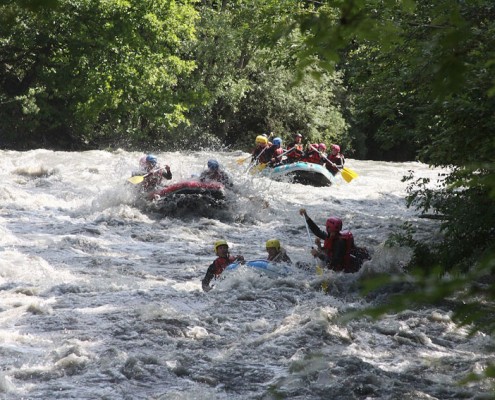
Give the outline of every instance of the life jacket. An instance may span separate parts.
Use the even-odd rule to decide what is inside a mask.
[[[279,147],[275,149],[274,150],[272,153],[274,160],[275,158],[274,164],[278,164],[282,161],[282,157],[281,156],[284,152],[283,148],[281,147]]]
[[[343,167],[343,166],[345,162],[344,156],[340,153],[336,154],[338,155],[329,154],[327,158],[339,167]]]
[[[287,152],[287,157],[294,160],[299,159],[303,156],[304,152],[304,147],[302,143],[298,143],[292,142],[287,148],[287,150],[294,149],[288,153]]]
[[[252,158],[253,162],[255,159],[259,163],[267,163],[270,161],[273,150],[271,150],[271,147],[272,146],[268,145],[264,147],[256,147],[253,152]]]
[[[223,272],[228,265],[235,261],[235,257],[231,256],[227,256],[229,257],[219,257],[215,259],[212,265],[213,265],[213,274],[217,277]]]
[[[152,173],[145,178],[144,177],[143,186],[145,190],[154,190],[161,182],[163,177],[163,173],[164,169],[160,167],[161,168],[154,169]]]
[[[321,164],[321,157],[318,151],[310,149],[306,155],[305,160],[305,161],[310,163]],[[312,146],[316,149],[318,148],[318,144],[313,144]]]
[[[341,265],[334,265],[332,268],[337,271],[349,272],[353,272],[352,262],[351,252],[354,247],[354,243],[353,234],[349,231],[340,232],[339,238],[329,238],[325,239],[323,247],[325,249],[326,255],[330,264],[333,257],[334,250],[333,247],[336,241],[345,240],[345,251],[343,259]]]

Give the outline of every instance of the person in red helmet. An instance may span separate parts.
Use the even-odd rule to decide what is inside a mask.
[[[205,276],[202,281],[202,289],[206,292],[210,291],[213,288],[209,285],[212,279],[217,278],[225,269],[228,265],[235,261],[244,261],[244,257],[242,255],[230,256],[228,243],[224,240],[217,240],[214,245],[214,250],[217,256],[217,257],[213,262],[208,268]]]
[[[345,161],[344,155],[340,152],[340,146],[335,144],[332,144],[330,148],[332,152],[328,155],[328,159],[330,162],[325,163],[326,168],[334,175],[335,175],[344,167]]]
[[[311,231],[318,238],[314,241],[318,247],[311,250],[312,257],[317,257],[324,261],[329,269],[336,271],[349,273],[358,271],[362,264],[366,259],[370,259],[369,252],[364,248],[355,247],[353,235],[350,231],[342,231],[343,224],[340,218],[333,216],[327,219],[326,224],[326,231],[321,230],[307,214],[306,210],[303,208],[298,211],[306,220],[308,226]],[[322,247],[321,240],[324,240]]]
[[[314,144],[309,144],[305,156],[304,160],[307,162],[323,165],[326,163],[326,145],[323,143],[316,143]]]

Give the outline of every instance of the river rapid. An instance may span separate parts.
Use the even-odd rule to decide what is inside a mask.
[[[345,164],[360,175],[349,184],[339,178],[334,186],[321,188],[275,181],[245,174],[246,163],[235,162],[249,154],[238,152],[157,153],[160,162],[171,166],[174,182],[201,172],[209,158],[217,158],[233,177],[236,189],[228,195],[228,210],[179,210],[163,214],[136,202],[134,186],[126,181],[142,154],[122,151],[57,152],[38,150],[24,152],[0,151],[0,398],[7,399],[394,399],[492,399],[487,383],[458,384],[468,373],[481,371],[494,357],[494,342],[481,332],[471,336],[452,322],[448,305],[408,310],[376,320],[361,318],[345,323],[339,318],[347,312],[386,302],[385,292],[364,297],[359,290],[359,280],[378,273],[402,274],[402,267],[411,257],[410,249],[384,246],[386,239],[409,221],[419,236],[438,235],[438,221],[421,218],[405,205],[406,184],[400,179],[412,169],[418,176],[434,178],[441,172],[418,162],[396,163],[350,160]],[[265,240],[277,237],[293,260],[312,264],[309,239],[304,222],[298,211],[302,206],[321,228],[330,215],[340,216],[360,247],[365,245],[374,256],[357,274],[320,274],[301,270],[288,277],[273,279],[242,269],[225,277],[208,294],[201,290],[201,280],[214,257],[213,243],[220,238],[228,241],[232,254],[242,254],[247,259],[266,257]],[[322,281],[328,281],[328,294],[321,290]]]

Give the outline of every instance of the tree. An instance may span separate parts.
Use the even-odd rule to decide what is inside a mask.
[[[195,68],[195,62],[180,57],[180,50],[184,43],[194,40],[194,25],[197,14],[189,1],[161,0],[157,1],[145,0],[139,2],[86,0],[76,2],[61,0],[56,8],[45,8],[33,12],[14,3],[0,6],[0,37],[4,38],[0,43],[0,100],[3,104],[0,129],[7,141],[29,146],[29,141],[67,147],[74,145],[119,140],[135,141],[159,131],[157,127],[172,127],[183,121],[189,102],[188,94],[174,91],[180,80]]]
[[[208,145],[213,143],[240,146],[249,149],[256,135],[272,131],[288,140],[296,130],[310,139],[329,140],[346,137],[347,127],[343,119],[339,104],[343,92],[340,76],[320,70],[321,80],[315,79],[310,68],[296,86],[295,50],[301,43],[301,35],[295,33],[285,36],[278,31],[294,20],[294,16],[301,12],[306,12],[299,3],[292,0],[259,0],[255,2],[239,0],[228,2],[204,1],[199,9],[201,17],[198,27],[198,40],[190,50],[191,58],[197,60],[198,66],[191,79],[184,83],[189,90],[205,95],[198,99],[199,104],[188,113],[190,125],[181,136],[194,138],[196,144]]]

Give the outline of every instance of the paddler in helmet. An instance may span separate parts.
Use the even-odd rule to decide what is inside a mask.
[[[214,159],[207,160],[207,169],[203,171],[200,175],[199,179],[203,182],[214,181],[221,183],[227,187],[232,187],[233,185],[231,180],[229,176],[221,167],[218,161]]]
[[[268,151],[271,146],[271,144],[266,136],[262,135],[258,135],[255,140],[255,147],[252,153],[251,162],[252,165],[261,164],[265,164],[269,162],[271,158],[271,156]]]
[[[202,288],[206,293],[212,289],[209,285],[212,279],[217,278],[225,269],[228,265],[236,261],[244,262],[244,258],[242,255],[230,256],[228,243],[224,239],[214,242],[214,250],[217,257],[210,266],[209,266],[205,276],[202,281]]]
[[[267,261],[274,263],[282,263],[293,264],[285,249],[281,245],[279,239],[268,239],[265,244],[266,250],[268,254]]]
[[[370,258],[369,252],[364,248],[355,246],[353,235],[350,231],[342,231],[343,223],[339,217],[331,216],[326,220],[325,231],[321,230],[309,216],[304,208],[300,208],[299,212],[305,219],[309,229],[317,237],[315,240],[316,248],[311,249],[311,254],[316,257],[324,261],[329,269],[336,271],[349,272],[356,272],[361,266],[364,261]],[[325,240],[322,247],[321,240]]]

